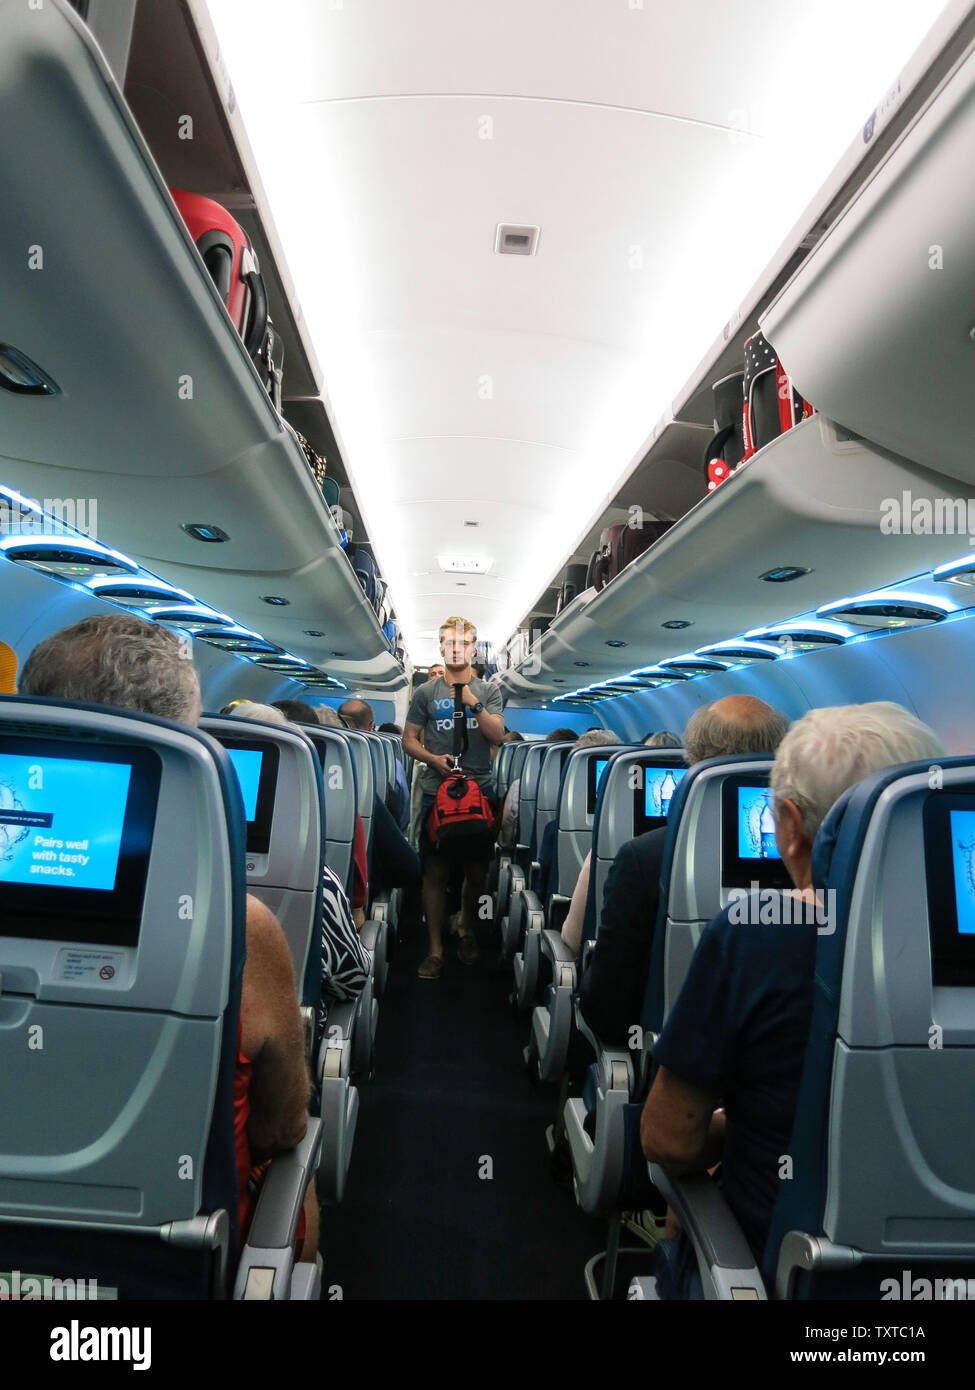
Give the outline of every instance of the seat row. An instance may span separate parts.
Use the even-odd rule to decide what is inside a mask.
[[[762,1270],[719,1191],[706,1173],[675,1179],[643,1159],[639,1118],[653,1077],[653,1046],[677,998],[704,928],[728,904],[792,886],[769,834],[768,789],[771,755],[743,755],[684,766],[679,752],[633,747],[588,748],[517,744],[498,769],[498,790],[520,775],[522,796],[517,847],[499,861],[497,911],[503,955],[514,964],[513,1002],[519,1013],[532,1009],[526,1061],[534,1076],[559,1086],[557,1114],[548,1139],[567,1136],[576,1201],[588,1214],[609,1218],[608,1251],[585,1271],[591,1296],[613,1296],[621,1214],[666,1198],[693,1243],[706,1298],[853,1297],[913,1263],[961,1274],[975,1271],[970,1215],[975,1199],[975,1171],[969,1126],[960,1132],[954,1120],[975,1075],[975,832],[975,759],[946,759],[933,786],[929,764],[906,764],[877,773],[843,794],[815,841],[814,880],[826,906],[818,937],[814,1022],[799,1099],[788,1172],[802,1175],[782,1185]],[[657,919],[642,1006],[624,1045],[599,1038],[581,1014],[580,992],[598,934],[606,877],[624,843],[659,825],[666,825]],[[581,951],[572,953],[559,931],[584,855],[592,850]],[[546,824],[557,825],[554,869],[544,897],[532,889]],[[653,1281],[636,1281],[632,1296],[654,1297]],[[882,1146],[883,1180],[877,1179],[878,1143]]]
[[[5,1122],[0,1148],[0,1224],[5,1261],[11,1267],[65,1274],[65,1261],[127,1296],[316,1298],[321,1286],[316,1264],[295,1264],[294,1245],[306,1189],[314,1179],[323,1201],[341,1201],[350,1164],[358,1107],[357,1082],[371,1074],[379,1003],[395,933],[395,901],[376,901],[361,934],[372,968],[358,999],[323,1001],[323,865],[351,892],[356,810],[370,842],[374,789],[384,792],[396,752],[394,739],[319,726],[303,728],[204,715],[197,730],[145,715],[49,700],[5,696],[0,704],[0,1043],[0,1100]],[[314,1114],[299,1148],[272,1160],[245,1245],[238,1258],[234,1105],[246,892],[266,903],[281,924],[292,957],[315,1086]]]

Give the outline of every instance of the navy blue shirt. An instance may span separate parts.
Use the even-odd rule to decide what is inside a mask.
[[[749,911],[747,924],[734,906],[718,915],[703,932],[682,989],[654,1050],[654,1060],[686,1082],[716,1094],[726,1110],[726,1132],[722,1164],[722,1188],[759,1263],[763,1255],[779,1185],[783,1157],[788,1155],[797,1096],[811,1019],[817,935],[815,922],[792,925],[759,925],[760,913]],[[760,895],[766,905],[771,893]]]

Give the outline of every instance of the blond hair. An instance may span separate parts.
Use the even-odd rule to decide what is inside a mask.
[[[462,631],[465,638],[470,634],[470,641],[477,642],[477,628],[470,620],[460,616],[450,616],[443,621],[438,632],[438,641],[443,642],[444,633],[449,630]]]

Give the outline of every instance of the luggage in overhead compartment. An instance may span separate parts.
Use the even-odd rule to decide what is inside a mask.
[[[374,558],[368,550],[360,545],[349,548],[346,552],[358,579],[369,602],[375,609],[378,599],[378,573]]]
[[[598,593],[604,585],[606,565],[601,548],[594,551],[588,565],[586,579],[586,588],[595,588]]]
[[[563,578],[563,583],[558,596],[556,606],[556,615],[571,603],[586,586],[587,572],[587,566],[582,564],[571,564],[565,567]]]
[[[646,550],[670,528],[673,522],[653,519],[643,515],[641,525],[635,526],[626,525],[619,540],[619,552],[618,571],[623,569]]]
[[[796,391],[788,374],[764,335],[760,331],[746,341],[743,392],[743,429],[744,451],[742,461],[746,461],[766,444],[814,413],[814,407]]]
[[[171,195],[191,235],[230,316],[270,395],[280,401],[280,370],[283,354],[278,336],[269,330],[266,293],[257,258],[242,228],[226,209],[214,200],[180,190],[170,189]]]
[[[741,462],[744,452],[743,419],[744,391],[744,372],[735,372],[715,383],[712,388],[713,398],[713,418],[715,433],[706,447],[704,460],[709,492],[719,486]]]

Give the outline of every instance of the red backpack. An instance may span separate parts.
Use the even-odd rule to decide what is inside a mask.
[[[427,834],[436,847],[480,857],[485,852],[489,853],[496,831],[494,815],[490,804],[475,779],[458,770],[440,784],[427,819]],[[468,746],[465,709],[462,698],[462,686],[454,686],[454,758],[459,758]]]

